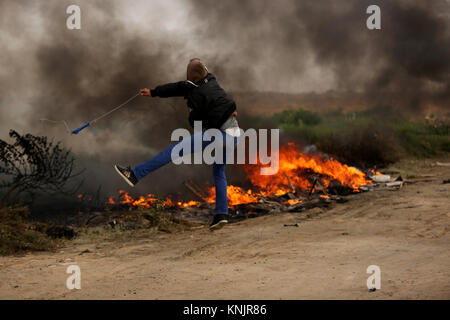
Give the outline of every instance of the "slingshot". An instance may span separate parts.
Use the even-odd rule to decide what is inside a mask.
[[[134,95],[124,102],[111,110],[88,122],[76,129],[72,130],[69,127],[66,121],[64,120],[52,120],[44,118],[40,119],[40,121],[46,121],[54,123],[60,123],[60,122],[64,124],[66,128],[66,131],[70,134],[77,134],[84,129],[92,124],[96,123],[99,120],[103,118],[124,106],[134,99],[141,94],[140,93],[139,91],[138,93]]]

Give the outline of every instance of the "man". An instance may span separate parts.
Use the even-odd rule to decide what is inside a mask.
[[[220,129],[225,143],[232,135],[233,147],[236,145],[239,134],[239,128],[236,118],[237,114],[235,102],[227,96],[226,92],[221,88],[213,74],[209,73],[205,64],[198,57],[190,60],[187,69],[187,80],[158,86],[153,89],[141,89],[140,94],[144,96],[155,97],[184,97],[187,101],[187,105],[190,109],[189,120],[192,127],[195,121],[201,121],[203,129]],[[173,144],[153,158],[133,168],[116,165],[114,167],[119,174],[129,185],[134,186],[143,178],[150,173],[173,160],[171,156],[172,150],[178,143],[191,144],[190,150],[194,150],[194,139],[197,134],[203,137],[204,131],[193,135],[177,143]],[[228,213],[227,184],[225,173],[225,161],[221,163],[213,163],[213,174],[215,183],[216,199],[215,215],[210,226],[212,230],[220,228],[229,221],[227,217]],[[202,150],[213,141],[206,141],[202,140]],[[183,156],[180,152],[179,157]]]

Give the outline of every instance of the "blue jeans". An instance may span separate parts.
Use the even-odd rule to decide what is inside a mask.
[[[171,154],[174,147],[182,143],[186,145],[190,144],[191,153],[194,153],[202,151],[210,144],[214,141],[214,137],[211,141],[203,141],[204,132],[199,132],[183,140],[173,144],[149,160],[135,167],[133,171],[138,180],[140,180],[147,175],[161,167],[171,162],[172,160]],[[223,131],[221,131],[223,140],[224,152],[223,151],[224,158],[221,164],[214,162],[212,166],[215,185],[216,197],[216,206],[215,208],[216,214],[228,214],[227,183],[225,174],[226,160],[226,156],[227,152],[230,152],[231,147],[225,148],[227,141],[232,141],[232,149],[236,146],[238,138],[230,136]],[[201,139],[201,150],[194,150],[194,139]],[[182,149],[178,156],[183,157]]]

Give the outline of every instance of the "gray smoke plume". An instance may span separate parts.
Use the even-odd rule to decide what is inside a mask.
[[[136,164],[149,158],[168,145],[171,132],[176,128],[188,126],[187,117],[188,111],[182,98],[164,99],[138,97],[129,105],[76,136],[66,134],[62,125],[42,123],[39,118],[67,120],[73,129],[118,105],[142,88],[184,79],[187,60],[194,57],[202,58],[226,90],[236,93],[238,109],[252,114],[251,104],[240,104],[238,92],[255,92],[315,93],[331,100],[334,92],[353,92],[372,105],[384,103],[415,113],[431,106],[445,110],[450,102],[450,4],[448,0],[420,1],[374,1],[362,0],[340,1],[251,0],[245,1],[232,0],[213,2],[205,0],[178,1],[120,1],[79,0],[75,2],[55,0],[41,1],[1,0],[0,5],[0,138],[6,138],[10,127],[22,132],[46,135],[62,141],[76,153],[82,166],[88,167],[88,185],[95,189],[100,183],[108,194],[125,185],[110,167],[115,162]],[[170,165],[143,181],[137,191],[163,193],[178,189],[182,181],[190,177],[210,181],[210,169],[200,166],[189,168]],[[66,29],[66,8],[71,4],[80,5],[82,15],[82,30]],[[381,8],[382,30],[366,29],[366,8],[373,3]]]
[[[213,39],[214,48],[219,47],[219,52],[213,50],[210,54],[221,68],[227,69],[224,76],[229,83],[238,82],[240,88],[292,92],[339,90],[360,93],[375,103],[391,103],[395,106],[417,111],[431,103],[443,108],[449,103],[450,85],[450,2],[446,0],[426,1],[371,1],[367,0],[337,1],[227,1],[211,4],[205,0],[192,2],[200,21],[196,33],[203,39]],[[374,3],[381,8],[382,30],[368,30],[366,26],[366,8]]]

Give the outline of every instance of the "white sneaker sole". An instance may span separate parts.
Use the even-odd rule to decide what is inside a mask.
[[[226,220],[222,220],[217,223],[209,227],[210,230],[216,230],[220,229],[229,222]]]
[[[127,177],[121,173],[121,172],[117,167],[115,164],[114,167],[117,173],[132,187],[136,186],[135,185],[131,183]]]

